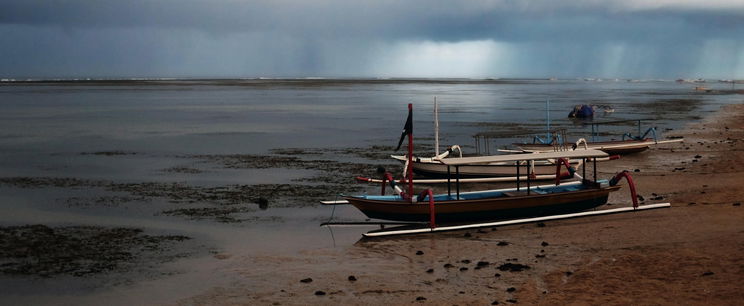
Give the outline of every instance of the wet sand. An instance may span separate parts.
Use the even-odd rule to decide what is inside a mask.
[[[257,304],[290,305],[323,304],[396,304],[477,305],[521,303],[553,305],[558,304],[701,304],[734,305],[744,300],[744,207],[744,188],[741,184],[744,167],[744,104],[724,106],[719,113],[672,134],[685,137],[685,143],[664,146],[601,165],[601,178],[623,169],[640,170],[632,174],[645,203],[672,202],[672,208],[650,211],[484,229],[389,239],[361,240],[350,247],[307,250],[295,255],[269,254],[265,256],[227,254],[229,262],[226,273],[240,275],[230,286],[217,287],[181,300],[182,304]],[[626,187],[611,196],[609,208],[631,205]]]

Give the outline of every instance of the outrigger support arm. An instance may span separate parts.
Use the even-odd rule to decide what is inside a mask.
[[[393,178],[391,173],[387,172],[385,172],[383,176],[382,181],[381,195],[385,195],[386,182],[389,181],[390,183],[391,188],[393,188],[396,194],[400,195],[403,199],[409,199],[410,197],[403,191],[397,185],[394,179]]]
[[[658,141],[656,133],[656,128],[654,127],[649,127],[643,135],[634,136],[633,137],[631,133],[625,133],[622,138],[622,140],[625,140],[626,136],[628,139],[639,140],[644,140],[650,132],[653,136],[654,141],[658,143]]]
[[[556,180],[555,184],[556,186],[560,184],[561,178],[561,177],[566,175],[561,175],[561,165],[565,165],[568,171],[568,175],[566,176],[573,177],[576,170],[575,168],[571,166],[567,158],[558,158],[556,161],[556,174],[555,178]]]
[[[614,186],[618,184],[620,180],[624,177],[628,182],[629,187],[631,194],[634,209],[638,207],[638,199],[634,183],[630,174],[628,170],[622,170],[624,171],[620,172],[608,182],[610,186]]]

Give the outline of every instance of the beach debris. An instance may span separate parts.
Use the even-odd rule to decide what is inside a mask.
[[[637,195],[637,199],[640,201],[645,201],[644,197],[640,195]]]
[[[326,292],[319,290],[317,292],[316,290],[314,294],[317,296],[322,296],[326,295]]]
[[[514,292],[516,291],[516,288],[514,287],[508,287],[510,288],[506,289],[506,292],[511,292],[509,293]]]
[[[422,255],[425,253],[423,251],[419,250],[416,252],[416,255]]]
[[[259,197],[255,202],[259,207],[262,210],[266,210],[268,207],[268,199],[267,199],[263,197]]]
[[[505,246],[509,245],[509,243],[505,241],[499,241],[497,244],[497,246]]]
[[[640,172],[640,169],[634,169],[634,172]]]
[[[540,244],[544,247],[544,246],[548,246],[550,244],[544,241]]]
[[[661,200],[665,197],[661,196],[658,196],[651,198],[651,200]]]
[[[306,278],[301,280],[300,281],[300,282],[305,283],[310,283],[314,280],[311,278]]]
[[[498,269],[501,271],[519,272],[525,270],[529,269],[531,268],[527,265],[511,263],[506,263],[499,266]]]
[[[351,275],[349,276],[348,277],[348,281],[355,282],[353,281],[357,281],[357,278],[355,276]]]

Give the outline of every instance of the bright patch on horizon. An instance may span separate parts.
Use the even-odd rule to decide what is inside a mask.
[[[506,45],[489,40],[481,40],[479,41],[445,42],[419,41],[411,42],[402,42],[391,45],[385,44],[377,49],[376,60],[372,63],[370,69],[373,73],[382,77],[428,77],[433,76],[457,78],[478,77],[491,77],[500,72],[499,58],[503,58],[508,49]]]

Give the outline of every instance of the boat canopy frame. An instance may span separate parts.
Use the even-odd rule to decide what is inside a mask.
[[[517,191],[520,191],[520,162],[525,161],[525,165],[527,173],[527,194],[529,195],[531,191],[531,177],[529,173],[529,169],[535,160],[543,160],[567,158],[575,158],[573,159],[582,158],[585,164],[588,158],[593,160],[593,180],[596,185],[597,181],[597,168],[596,164],[597,158],[602,158],[609,157],[609,154],[599,150],[592,149],[577,151],[567,151],[521,154],[497,155],[488,156],[468,157],[440,159],[439,162],[447,166],[447,182],[448,196],[452,196],[451,183],[452,172],[451,168],[455,167],[456,200],[460,200],[460,180],[459,167],[463,165],[468,165],[498,162],[515,162],[517,173]],[[586,167],[582,167],[582,179],[586,178]],[[556,180],[559,181],[559,173],[556,173]],[[558,170],[561,164],[557,162]]]

